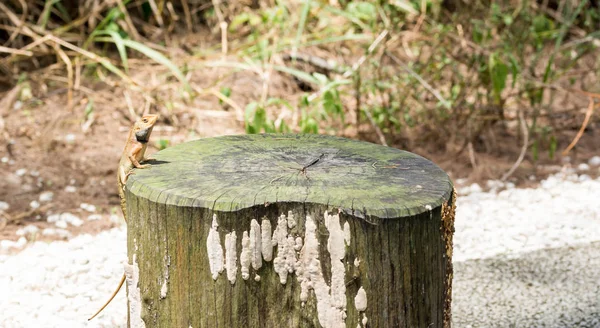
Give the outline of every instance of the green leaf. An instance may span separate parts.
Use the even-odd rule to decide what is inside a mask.
[[[504,89],[506,85],[506,80],[508,73],[508,66],[502,62],[500,58],[496,55],[492,55],[490,58],[490,65],[489,63],[490,71],[490,75],[492,82],[493,90],[497,101],[499,101],[501,97],[501,94]]]
[[[120,34],[115,31],[107,31],[107,33],[111,36],[114,41],[115,45],[116,46],[122,61],[123,67],[126,73],[129,74],[128,67],[128,59],[124,41]]]
[[[514,89],[517,79],[517,77],[519,73],[519,66],[514,56],[512,55],[511,54],[510,58],[512,79],[512,86]]]
[[[160,150],[166,149],[169,145],[170,144],[170,140],[166,139],[159,139],[156,143],[157,148]]]
[[[232,90],[228,87],[223,87],[220,89],[220,93],[226,97],[226,98],[230,98]],[[220,98],[219,100],[219,104],[222,105],[223,103],[223,102]]]
[[[550,137],[549,156],[552,161],[554,158],[557,147],[557,140],[555,136],[553,135],[551,136]]]
[[[533,141],[532,148],[532,152],[533,160],[536,161],[538,160],[538,143],[537,139]]]
[[[398,9],[407,13],[407,14],[414,15],[418,14],[418,12],[409,1],[405,0],[393,0],[389,3]]]
[[[323,106],[327,114],[333,114],[342,115],[343,111],[341,103],[338,95],[336,91],[334,90],[328,90],[330,91],[326,91],[323,95]]]
[[[84,116],[86,121],[93,112],[94,108],[94,103],[93,99],[89,99],[89,100],[85,107],[84,112]]]
[[[374,4],[367,2],[354,1],[350,2],[346,8],[346,11],[355,18],[368,23],[374,22],[377,18],[377,10]]]
[[[176,65],[160,53],[152,49],[145,45],[135,41],[127,39],[124,39],[123,42],[126,46],[136,50],[142,53],[156,62],[168,68],[172,72],[174,76],[178,78],[188,92],[193,91],[187,80],[183,74]]]

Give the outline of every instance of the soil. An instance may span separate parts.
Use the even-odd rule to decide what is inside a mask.
[[[46,68],[30,74],[31,98],[25,99],[15,86],[0,93],[0,200],[11,205],[0,217],[0,240],[17,240],[16,230],[32,223],[42,229],[55,226],[45,221],[48,215],[69,212],[81,218],[85,223],[79,227],[69,226],[68,230],[74,235],[82,233],[96,233],[123,223],[110,219],[111,214],[120,214],[116,184],[116,168],[133,117],[146,111],[162,115],[152,135],[148,154],[158,151],[161,144],[173,145],[202,137],[244,133],[243,113],[231,106],[221,103],[213,95],[203,94],[191,100],[186,98],[177,81],[166,78],[166,71],[147,61],[131,61],[132,78],[143,83],[148,91],[144,94],[136,92],[115,77],[83,77],[79,88],[75,90],[71,98],[72,108],[68,106],[70,98],[64,83],[65,71]],[[421,155],[440,165],[453,179],[466,178],[468,183],[500,178],[514,163],[519,156],[522,145],[522,137],[509,133],[509,129],[498,124],[493,130],[493,146],[491,150],[479,145],[460,151],[463,145],[436,141],[419,144],[402,137],[392,138],[390,146],[407,150]],[[599,152],[600,129],[592,123],[571,154],[569,163],[559,156],[551,160],[547,154],[541,154],[534,166],[530,151],[509,180],[524,186],[532,186],[546,175],[555,172],[565,166],[585,162]],[[190,83],[206,90],[218,80],[237,91],[230,98],[236,104],[245,104],[260,97],[261,80],[253,73],[239,73],[225,75],[225,69],[205,68],[191,76]],[[295,97],[304,91],[290,76],[273,73],[269,90],[270,95],[282,98]],[[368,123],[362,123],[336,132],[338,135],[378,143],[378,138]],[[573,139],[583,119],[583,114],[577,117],[577,124],[560,135],[558,153]],[[54,194],[49,206],[42,202],[42,211],[32,211],[31,203],[39,200],[40,193],[49,191]],[[82,203],[93,204],[103,219],[91,221],[85,220],[90,213],[80,207]],[[37,240],[51,240],[57,237],[44,237],[40,235]],[[586,174],[598,176],[597,167]],[[86,114],[86,108],[93,108],[92,116]],[[529,180],[532,175],[536,177],[535,181]]]

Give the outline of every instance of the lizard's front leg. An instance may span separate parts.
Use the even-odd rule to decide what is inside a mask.
[[[128,153],[128,157],[131,162],[135,168],[142,169],[147,168],[151,166],[150,164],[143,164],[145,165],[140,164],[136,158],[138,154],[143,150],[142,145],[138,143],[131,149],[129,155]]]

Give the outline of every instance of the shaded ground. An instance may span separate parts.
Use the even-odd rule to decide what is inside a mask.
[[[600,257],[597,251],[600,244],[596,242],[582,245],[552,249],[547,249],[523,254],[514,259],[504,256],[499,256],[486,259],[454,263],[455,272],[453,288],[453,325],[457,327],[573,327],[600,327],[600,284]]]

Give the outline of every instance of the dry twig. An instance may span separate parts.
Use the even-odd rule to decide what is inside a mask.
[[[589,122],[593,112],[594,108],[594,101],[592,97],[593,96],[589,96],[589,105],[582,125],[576,136],[569,145],[562,153],[563,156],[567,155],[569,152],[577,143],[582,136]]]
[[[529,138],[529,134],[523,114],[522,110],[519,110],[518,115],[521,126],[522,132],[524,136],[523,145],[519,156],[517,160],[513,165],[509,171],[502,176],[501,181],[504,181],[509,178],[520,165],[523,160],[527,150],[528,146]]]

